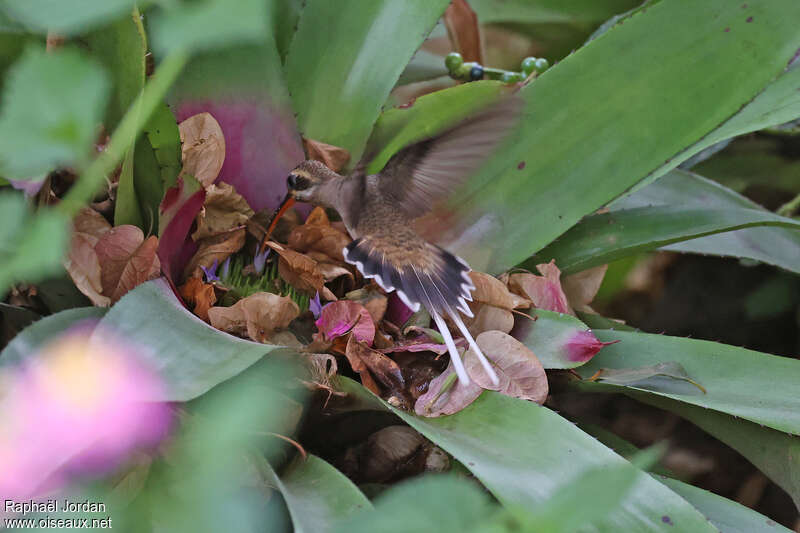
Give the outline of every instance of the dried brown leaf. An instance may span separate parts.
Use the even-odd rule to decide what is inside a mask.
[[[560,280],[560,271],[555,264],[555,260],[549,263],[537,265],[538,270],[542,273],[542,276],[526,273],[514,273],[509,276],[508,286],[510,290],[529,299],[534,307],[552,311],[574,315],[572,308],[568,304],[567,298],[562,288]]]
[[[303,143],[308,159],[319,161],[323,163],[333,171],[338,172],[346,165],[350,158],[350,154],[346,149],[311,139],[303,138]]]
[[[528,299],[512,293],[504,283],[491,275],[475,271],[471,271],[469,275],[476,289],[472,292],[473,302],[483,303],[509,310],[521,307],[530,307],[531,303]]]
[[[364,385],[368,387],[374,385],[373,376],[388,389],[402,388],[405,382],[399,367],[394,361],[384,354],[372,349],[363,342],[358,341],[354,335],[350,335],[348,339],[345,354],[352,367],[360,376]],[[372,391],[380,395],[380,390]]]
[[[471,334],[475,337],[486,331],[499,330],[507,333],[510,332],[514,324],[514,318],[512,312],[506,309],[482,303],[471,303],[470,308],[473,312],[474,316],[472,318],[464,317],[464,322]]]
[[[180,135],[182,146],[183,173],[187,173],[193,176],[205,187],[211,185],[218,176],[225,158],[225,140],[221,127],[211,114],[206,112],[191,116],[179,124]]]
[[[242,248],[245,244],[246,232],[245,228],[239,228],[228,232],[203,239],[199,243],[199,248],[187,265],[184,271],[185,277],[202,277],[202,271],[200,267],[210,268],[216,260],[218,265],[225,261],[228,257]]]
[[[158,242],[157,237],[152,236],[145,240],[142,232],[138,227],[130,225],[121,225],[113,228],[102,234],[95,246],[95,250],[101,267],[101,282],[103,289],[102,293],[110,298],[111,303],[118,301],[122,296],[140,284],[160,276],[160,263],[156,253]]]
[[[208,237],[217,235],[245,225],[254,213],[243,197],[237,193],[234,187],[223,182],[212,184],[206,189],[206,196],[203,208],[197,216],[197,228],[191,238],[195,241]]]
[[[88,233],[77,232],[72,235],[69,252],[64,263],[65,268],[78,289],[82,293],[90,299],[95,306],[108,307],[111,303],[110,298],[102,294],[103,290],[101,275],[101,266],[95,248],[98,238]]]
[[[415,403],[414,409],[417,415],[428,417],[435,417],[453,414],[465,408],[478,398],[484,389],[473,381],[466,385],[462,384],[457,378],[452,360],[445,371],[429,383],[427,392],[419,397]],[[446,387],[444,393],[442,391]]]
[[[354,282],[354,277],[351,271],[343,266],[328,262],[317,262],[317,270],[322,276],[325,283],[330,282],[343,276],[347,276],[352,286]]]
[[[477,15],[471,8],[466,0],[452,0],[450,4],[445,11],[443,19],[453,48],[461,54],[465,61],[474,61],[483,64],[483,49],[481,39],[480,27]]]
[[[186,283],[179,288],[180,294],[186,303],[192,306],[195,314],[200,318],[207,322],[209,321],[208,312],[209,310],[217,300],[213,285],[202,282],[201,278],[188,278]]]
[[[208,312],[209,319],[213,327],[240,336],[246,336],[255,341],[263,343],[267,342],[272,343],[271,338],[277,333],[286,329],[291,321],[299,315],[299,308],[290,298],[267,292],[259,292],[242,299],[230,307],[212,307]]]
[[[570,306],[577,311],[593,313],[593,309],[589,305],[594,299],[601,286],[608,267],[608,265],[601,265],[596,267],[566,276],[562,280],[562,287]]]
[[[98,238],[104,233],[112,228],[112,225],[97,211],[88,207],[83,207],[73,219],[73,225],[75,233],[83,233]]]
[[[296,227],[290,233],[287,243],[290,248],[303,253],[311,252],[322,253],[331,260],[340,263],[344,263],[342,250],[352,241],[348,235],[331,226],[327,216],[322,208],[317,207],[311,213],[304,224]]]
[[[488,331],[481,334],[476,338],[476,342],[487,358],[491,361],[499,379],[499,385],[493,384],[474,352],[470,348],[464,355],[464,364],[472,380],[481,387],[491,390],[496,390],[505,395],[530,400],[540,404],[544,403],[549,390],[547,378],[544,368],[538,359],[530,349],[509,335],[500,331]]]
[[[265,244],[280,255],[279,267],[279,275],[288,283],[298,290],[309,292],[313,294],[316,291],[323,292],[323,286],[325,281],[323,276],[317,267],[318,263],[308,256],[281,245],[273,241],[269,241]]]

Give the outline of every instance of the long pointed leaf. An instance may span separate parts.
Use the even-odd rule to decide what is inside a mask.
[[[358,511],[372,507],[370,502],[353,483],[340,472],[322,459],[310,454],[305,460],[297,459],[288,467],[280,478],[268,464],[264,465],[267,475],[280,491],[288,507],[296,533],[324,533],[331,530],[337,520],[341,520]]]
[[[403,2],[388,0],[372,0],[368,2],[357,0],[309,0],[301,13],[297,29],[286,60],[287,81],[301,131],[306,137],[343,147],[351,153],[351,164],[357,161],[384,102],[410,59],[446,8],[449,0],[410,0]]]
[[[435,418],[420,418],[382,402],[351,380],[341,379],[341,388],[380,409],[391,410],[415,429],[459,460],[504,504],[514,504],[528,507],[546,500],[565,482],[589,468],[624,464],[622,459],[600,443],[548,409],[535,404],[487,391],[467,408],[454,415]],[[613,512],[597,531],[674,531],[674,527],[662,519],[666,517],[686,531],[717,531],[699,513],[686,502],[644,473],[639,473],[630,496],[619,510]]]
[[[530,268],[538,264],[548,262],[553,258],[563,273],[578,272],[628,256],[674,243],[714,234],[759,226],[774,226],[792,229],[800,235],[800,222],[759,209],[732,208],[688,207],[680,205],[641,207],[594,215],[586,218],[524,264]]]
[[[582,383],[587,389],[612,387],[617,390],[637,390],[726,413],[793,434],[800,434],[800,396],[796,395],[797,385],[800,380],[800,361],[713,342],[634,332],[604,330],[594,332],[602,341],[621,340],[616,344],[606,347],[588,363],[576,370],[584,377],[590,376],[602,368],[634,368],[674,361],[682,365],[691,379],[706,389],[705,394],[692,384],[667,378],[660,378],[649,383],[627,386],[593,383]]]
[[[795,272],[800,273],[800,231],[789,228],[771,227],[754,227],[690,240],[662,247],[666,250],[715,255],[751,258]],[[619,199],[611,204],[612,210],[649,206],[670,205],[674,206],[734,209],[738,208],[753,209],[764,209],[747,198],[717,183],[690,172],[674,170],[653,183],[629,195]]]

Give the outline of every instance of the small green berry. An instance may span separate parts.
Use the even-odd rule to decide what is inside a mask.
[[[476,64],[470,69],[469,76],[470,81],[475,81],[483,79],[484,74],[484,70],[482,66],[478,64]]]
[[[463,63],[463,59],[461,55],[456,52],[452,52],[446,56],[445,60],[445,64],[448,71],[452,73],[456,71]]]
[[[530,75],[535,69],[536,71],[535,64],[538,58],[532,57],[526,57],[521,63],[521,70],[526,77]]]
[[[539,73],[542,73],[548,69],[550,65],[548,61],[544,58],[539,58],[535,60],[534,65],[535,70]]]

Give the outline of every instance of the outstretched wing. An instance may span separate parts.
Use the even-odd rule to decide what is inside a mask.
[[[506,136],[518,120],[523,102],[518,95],[505,97],[440,134],[405,148],[393,156],[379,175],[379,187],[384,198],[389,199],[411,219],[422,216],[466,182]]]

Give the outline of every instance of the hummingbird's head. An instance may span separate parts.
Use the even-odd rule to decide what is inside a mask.
[[[330,204],[326,200],[324,192],[326,188],[324,185],[334,178],[339,176],[322,163],[314,160],[306,160],[290,172],[287,178],[287,186],[289,194],[298,201],[324,205]]]

